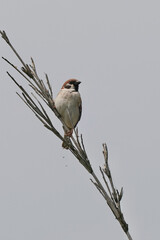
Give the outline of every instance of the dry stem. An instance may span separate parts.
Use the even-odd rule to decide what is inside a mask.
[[[113,180],[110,169],[108,163],[108,152],[107,145],[103,143],[103,153],[105,162],[103,170],[100,166],[100,170],[106,189],[105,189],[93,170],[90,162],[87,155],[84,144],[82,134],[79,139],[78,132],[78,128],[74,132],[76,137],[72,137],[67,140],[65,140],[62,136],[56,129],[53,123],[42,104],[38,99],[37,96],[53,111],[55,115],[61,122],[65,129],[67,129],[63,120],[58,112],[55,107],[53,97],[53,93],[51,85],[47,74],[45,75],[46,83],[39,78],[36,68],[35,63],[31,57],[31,65],[25,64],[20,56],[12,45],[8,37],[4,31],[0,31],[2,37],[11,48],[21,62],[22,66],[21,70],[14,66],[10,61],[3,57],[4,60],[20,74],[28,83],[31,88],[35,94],[30,95],[14,78],[8,71],[7,73],[9,76],[18,87],[21,91],[21,94],[17,93],[18,95],[24,102],[32,111],[35,115],[43,124],[46,128],[54,133],[59,139],[67,144],[68,148],[71,152],[79,161],[92,176],[94,180],[91,179],[92,182],[96,187],[106,201],[111,210],[116,218],[119,222],[121,226],[129,240],[132,240],[128,229],[128,225],[125,220],[121,210],[120,202],[122,198],[123,194],[123,187],[120,192],[115,188]]]

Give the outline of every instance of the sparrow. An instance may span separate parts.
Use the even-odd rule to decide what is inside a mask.
[[[74,127],[75,128],[81,117],[82,109],[82,103],[80,93],[78,92],[79,88],[79,85],[81,82],[75,79],[68,79],[63,85],[60,91],[55,99],[55,107],[61,116],[64,122],[68,129],[66,132],[64,125],[63,127],[65,132],[64,135],[64,139],[67,140],[67,137],[71,137],[73,132]],[[62,145],[63,148],[68,149],[67,143],[63,142]]]

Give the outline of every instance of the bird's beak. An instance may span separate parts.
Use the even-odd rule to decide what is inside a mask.
[[[76,83],[78,86],[81,82],[82,81],[77,81]]]

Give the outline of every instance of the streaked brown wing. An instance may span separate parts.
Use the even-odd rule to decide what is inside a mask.
[[[79,108],[79,118],[74,128],[76,127],[81,118],[82,112],[82,103],[80,103]]]

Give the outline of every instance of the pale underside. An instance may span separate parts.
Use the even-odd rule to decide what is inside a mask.
[[[58,111],[62,117],[65,123],[68,128],[73,129],[76,125],[80,118],[81,111],[80,113],[81,100],[79,92],[75,91],[72,89],[61,89],[60,93],[57,96],[55,100],[55,106]]]

